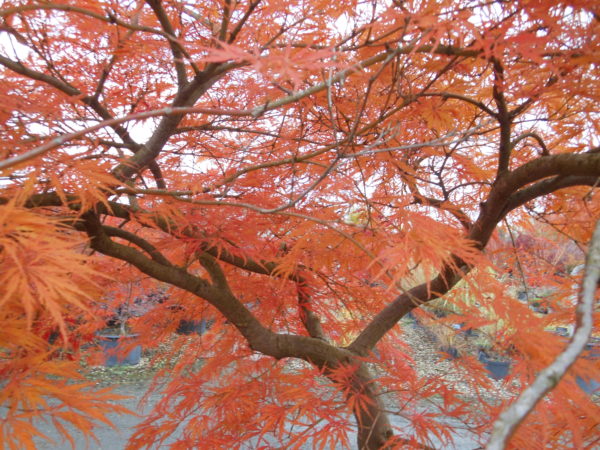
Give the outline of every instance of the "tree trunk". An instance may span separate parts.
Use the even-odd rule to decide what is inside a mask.
[[[373,380],[366,367],[362,364],[353,378],[352,386],[353,393],[350,395],[357,395],[366,400],[361,402],[355,402],[354,411],[354,415],[356,419],[358,428],[357,439],[357,445],[360,450],[370,450],[390,448],[390,446],[386,444],[393,435],[393,431],[384,407],[383,401]]]

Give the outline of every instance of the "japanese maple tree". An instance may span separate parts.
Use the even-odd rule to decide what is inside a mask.
[[[485,393],[492,383],[474,355],[468,353],[454,362],[473,394],[466,397],[446,378],[420,376],[404,338],[406,314],[426,315],[428,303],[440,298],[451,306],[455,316],[433,319],[446,326],[460,321],[464,328],[489,327],[494,348],[514,361],[505,388],[517,395],[561,352],[565,342],[545,330],[554,323],[573,323],[581,276],[571,276],[565,266],[584,263],[580,252],[562,256],[561,269],[553,271],[550,247],[586,249],[600,211],[596,187],[600,180],[600,76],[600,8],[591,1],[309,0],[128,0],[5,0],[0,8],[0,268],[0,401],[4,408],[0,441],[33,446],[34,419],[50,412],[57,430],[69,437],[69,423],[87,433],[111,411],[121,412],[110,392],[92,390],[79,373],[80,349],[104,323],[100,311],[128,285],[141,294],[161,291],[164,301],[131,324],[146,347],[170,346],[170,355],[178,354],[162,398],[128,443],[133,448],[152,446],[176,435],[175,448],[287,447],[349,445],[348,434],[355,427],[358,448],[449,446],[459,423],[485,444],[496,418],[513,400],[490,399]],[[599,408],[575,385],[575,375],[591,376],[598,363],[581,357],[511,435],[514,448],[598,446]],[[532,282],[548,290],[549,314],[540,317],[516,298],[515,291]],[[173,336],[181,319],[210,321],[210,329],[201,336]],[[542,228],[549,231],[522,245],[511,231]]]

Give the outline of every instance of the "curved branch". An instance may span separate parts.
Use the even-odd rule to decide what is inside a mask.
[[[563,154],[541,157],[501,176],[493,186],[487,201],[481,204],[480,214],[467,236],[480,249],[484,249],[499,221],[509,212],[507,205],[518,206],[540,195],[545,195],[563,187],[573,186],[578,181],[588,185],[592,177],[596,181],[600,175],[600,153]],[[399,296],[377,314],[348,348],[359,355],[366,355],[384,335],[406,314],[419,305],[444,295],[472,269],[455,256],[434,280],[416,287]],[[526,185],[551,176],[564,176],[561,180],[545,180],[518,193],[519,189]]]
[[[227,41],[229,44],[233,43],[242,29],[244,25],[247,21],[257,6],[260,4],[261,0],[256,0],[251,2],[249,6],[244,15],[236,25],[232,31]]]
[[[599,185],[600,181],[600,176],[557,176],[553,178],[544,180],[527,187],[516,192],[510,196],[506,205],[504,213],[505,214],[520,206],[534,199],[551,193],[564,188],[576,186],[590,186],[595,187]]]
[[[440,297],[446,293],[469,272],[470,268],[467,266],[463,266],[455,270],[449,267],[429,283],[424,283],[405,292],[397,297],[377,314],[353,342],[347,348],[358,355],[367,355],[374,347],[381,338],[405,315],[413,309],[425,303]]]
[[[135,114],[116,119],[106,121],[91,127],[53,139],[50,143],[36,148],[25,154],[0,162],[0,170],[15,164],[29,160],[75,138],[104,127],[116,125],[133,120],[165,115],[149,142],[125,162],[116,167],[113,171],[113,175],[122,180],[127,179],[152,162],[161,150],[185,114],[196,112],[215,115],[226,115],[239,117],[248,116],[256,118],[271,110],[293,103],[306,97],[329,88],[334,83],[340,82],[353,74],[373,65],[398,55],[416,52],[432,53],[453,56],[468,56],[475,57],[479,55],[479,51],[469,50],[439,45],[435,47],[428,45],[420,46],[408,45],[386,51],[359,62],[346,69],[339,71],[326,81],[315,85],[304,90],[263,104],[250,109],[229,111],[211,108],[193,108],[192,106],[201,95],[224,74],[228,64],[222,64],[212,65],[203,72],[199,73],[190,84],[179,90],[172,107]]]
[[[537,141],[540,146],[542,150],[542,155],[547,156],[550,154],[542,138],[537,134],[533,132],[529,132],[523,134],[519,136],[514,140],[510,144],[511,149],[514,149],[519,142],[523,140],[528,138],[532,138]]]
[[[149,242],[137,235],[126,230],[119,228],[103,225],[104,232],[109,236],[121,238],[130,242],[142,249],[155,261],[160,264],[167,266],[172,266],[172,264]]]
[[[248,342],[251,348],[264,354],[279,359],[287,357],[296,357],[310,362],[321,368],[332,368],[352,359],[352,354],[346,350],[329,344],[320,339],[303,336],[275,333],[264,327],[256,318],[232,293],[212,285],[208,281],[189,273],[183,268],[172,266],[165,266],[147,257],[136,249],[113,242],[107,234],[95,213],[89,212],[82,215],[83,226],[90,237],[90,244],[93,249],[107,255],[127,262],[149,276],[187,291],[209,302],[229,321],[236,327]]]
[[[222,269],[217,261],[215,257],[205,252],[198,252],[197,255],[198,260],[202,266],[206,269],[214,285],[220,289],[225,291],[229,294],[232,295],[230,287],[226,277]]]
[[[279,270],[279,266],[276,262],[263,260],[258,261],[247,257],[238,256],[221,247],[217,248],[201,240],[199,249],[206,254],[201,261],[215,282],[215,280],[225,280],[223,276],[218,274],[220,268],[214,267],[217,262],[211,262],[210,257],[252,273],[280,278],[284,277]],[[318,316],[310,307],[311,298],[307,288],[308,283],[305,277],[298,273],[285,274],[285,278],[296,284],[298,296],[298,303],[301,313],[301,319],[309,335],[314,338],[327,341]],[[108,236],[120,237],[133,243],[147,252],[155,262],[168,266],[174,266],[148,242],[134,234],[122,229],[102,225],[104,233]],[[129,206],[114,202],[107,202],[107,205],[99,204],[96,208],[97,213],[108,215],[126,220],[130,220],[133,216],[142,212],[139,208]],[[159,216],[154,215],[150,218],[160,230],[171,235],[183,234],[187,237],[196,238],[203,238],[202,233],[198,230],[188,228],[182,229],[175,223]],[[61,199],[54,193],[32,195],[24,205],[29,208],[55,206],[65,206]],[[68,205],[71,209],[79,211],[80,207],[75,196],[67,196]],[[78,229],[83,230],[83,225],[75,220],[74,226]],[[0,198],[0,204],[7,203],[6,199]]]
[[[227,37],[227,30],[231,16],[231,0],[224,0],[223,7],[223,13],[221,25],[219,32],[219,40],[225,41]]]
[[[430,206],[439,210],[448,212],[460,222],[464,229],[468,231],[472,227],[472,223],[467,215],[459,208],[451,204],[450,202],[425,196],[419,194],[414,200],[413,203],[417,204],[421,204],[426,206]]]
[[[443,92],[439,93],[424,93],[419,96],[426,97],[441,97],[447,99],[456,99],[470,104],[475,106],[489,115],[496,118],[497,113],[492,110],[481,102],[476,100],[469,97],[458,94],[452,93]]]
[[[359,62],[334,74],[327,80],[304,90],[263,104],[252,109],[252,116],[256,118],[263,115],[266,112],[297,101],[311,95],[327,89],[333,84],[342,81],[353,74],[361,71],[377,63],[382,62],[399,55],[408,54],[415,52],[440,54],[450,56],[464,56],[477,57],[481,51],[463,49],[455,47],[439,45],[437,46],[425,45],[419,46],[411,45],[407,45],[388,50]]]
[[[322,369],[333,381],[340,382],[335,377],[334,369],[344,365],[355,366],[350,380],[353,394],[366,396],[369,400],[364,407],[358,406],[353,409],[359,424],[359,433],[367,446],[379,448],[384,442],[374,442],[380,439],[388,439],[393,433],[386,414],[382,413],[384,406],[366,366],[356,359],[351,352],[327,343],[321,339],[289,334],[278,334],[264,327],[252,313],[235,297],[224,283],[222,271],[214,259],[204,257],[202,262],[216,284],[211,285],[204,279],[191,275],[184,269],[172,266],[167,267],[152,260],[133,248],[113,242],[106,233],[94,212],[87,212],[82,217],[85,228],[91,239],[91,247],[104,254],[127,262],[153,278],[183,289],[211,303],[244,337],[252,349],[277,359],[288,357],[300,358]]]
[[[533,96],[529,98],[524,102],[508,113],[512,119],[516,117],[525,111],[536,101],[540,98],[542,92],[536,92]],[[557,76],[551,76],[545,84],[545,88],[549,87],[556,83],[560,78]]]
[[[112,241],[95,213],[89,211],[82,215],[82,222],[90,239],[90,244],[93,249],[108,256],[128,262],[144,273],[158,280],[177,286],[206,300],[214,306],[245,335],[249,334],[248,340],[251,341],[256,330],[267,331],[247,309],[234,297],[225,292],[210,285],[208,281],[188,273],[185,269],[173,266],[166,266],[147,257],[136,249]]]

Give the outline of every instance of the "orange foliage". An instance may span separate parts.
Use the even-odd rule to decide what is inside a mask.
[[[150,447],[172,438],[174,448],[227,448],[285,446],[289,448],[351,446],[349,432],[358,429],[358,445],[366,448],[450,445],[460,425],[472,430],[473,441],[485,442],[494,420],[510,400],[489,399],[493,384],[472,351],[452,363],[471,393],[468,399],[448,378],[419,374],[414,349],[406,343],[407,312],[455,334],[453,325],[482,330],[490,347],[514,361],[504,389],[516,395],[560,352],[564,342],[548,330],[573,322],[579,279],[571,270],[582,262],[593,222],[599,218],[600,147],[597,106],[600,99],[600,11],[593,1],[349,1],[208,0],[203,2],[82,0],[49,2],[5,0],[0,8],[0,359],[0,439],[12,448],[34,447],[35,420],[51,416],[55,427],[70,443],[73,428],[91,437],[95,423],[107,422],[106,413],[124,411],[108,391],[94,390],[81,373],[96,333],[118,311],[144,347],[158,349],[153,364],[168,364],[151,386],[163,397],[131,438],[129,448]],[[576,376],[598,377],[598,360],[581,359],[517,430],[510,444],[515,448],[598,447],[598,404],[576,387]],[[210,323],[203,336],[176,335],[182,319]],[[542,298],[547,314],[538,314],[516,297],[521,290]],[[433,310],[451,312],[447,317],[435,317],[426,304],[436,300]]]

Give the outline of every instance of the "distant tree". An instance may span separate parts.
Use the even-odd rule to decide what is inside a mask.
[[[483,443],[505,402],[466,398],[446,379],[418,377],[403,336],[402,317],[429,301],[443,297],[467,328],[497,321],[496,350],[510,352],[514,361],[508,388],[518,393],[558,354],[564,343],[544,330],[555,318],[573,320],[578,279],[566,275],[554,279],[554,311],[541,318],[512,297],[502,276],[507,267],[492,264],[487,249],[499,224],[540,220],[585,248],[600,210],[596,187],[600,180],[599,116],[600,10],[591,1],[343,1],[206,0],[202,2],[85,0],[49,1],[5,0],[0,8],[0,172],[0,359],[2,419],[0,442],[29,445],[36,431],[31,421],[50,410],[59,432],[67,422],[89,434],[93,422],[116,410],[109,393],[89,390],[78,372],[79,345],[103,326],[102,303],[124,283],[132,283],[141,294],[161,290],[168,299],[131,324],[147,346],[169,345],[178,357],[163,398],[130,440],[130,448],[157,445],[182,426],[177,445],[183,448],[238,448],[250,442],[257,447],[348,444],[348,430],[357,425],[359,448],[431,446],[434,437],[449,445],[456,422],[466,424]],[[593,362],[582,359],[518,427],[509,444],[516,448],[539,446],[586,448],[598,446],[598,409],[575,385],[575,374],[592,375]],[[467,355],[457,361],[470,388],[479,394],[491,385],[477,359]],[[181,318],[214,322],[202,337],[172,339]],[[496,239],[494,249],[525,255],[524,245]],[[389,419],[396,414],[410,425],[395,430]],[[527,243],[528,252],[542,251],[536,238]],[[53,345],[46,337],[52,328],[61,336]]]

